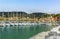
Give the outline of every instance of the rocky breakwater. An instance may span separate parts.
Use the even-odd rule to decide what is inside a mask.
[[[37,35],[36,35],[28,39],[45,39],[45,36],[48,35],[49,31],[45,32],[38,33]]]

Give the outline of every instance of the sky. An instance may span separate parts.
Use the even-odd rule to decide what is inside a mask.
[[[39,12],[52,13],[60,13],[60,0],[0,0],[0,11],[24,11],[29,13],[34,12]]]

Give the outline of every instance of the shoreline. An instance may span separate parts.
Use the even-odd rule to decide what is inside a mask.
[[[38,33],[37,35],[36,35],[28,39],[45,39],[45,36],[48,35],[49,31],[45,32]]]
[[[52,29],[50,31],[47,31],[47,32],[41,32],[41,33],[39,33],[38,34],[30,38],[30,39],[46,39],[46,36],[48,36],[48,35],[50,36],[50,34],[49,33],[51,33],[51,34],[53,33],[53,37],[52,38],[54,38],[54,32],[57,32],[55,34],[57,33],[60,34],[60,31],[59,31],[60,25],[59,26],[57,26]],[[51,32],[53,32],[51,33]]]

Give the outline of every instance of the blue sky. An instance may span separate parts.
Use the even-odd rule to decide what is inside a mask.
[[[52,13],[59,13],[60,11],[60,0],[0,0],[0,11],[21,11],[30,12],[28,13],[33,12],[39,12]]]

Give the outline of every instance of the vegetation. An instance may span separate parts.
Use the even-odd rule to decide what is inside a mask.
[[[60,14],[49,14],[40,12],[36,12],[29,14],[25,12],[21,11],[22,12],[17,12],[13,11],[15,12],[0,12],[0,20],[2,20],[4,18],[8,20],[7,18],[16,17],[18,17],[20,19],[27,18],[31,18],[31,19],[35,18],[40,19],[41,18],[45,18],[51,16],[55,17],[55,15],[58,19],[60,16]]]

